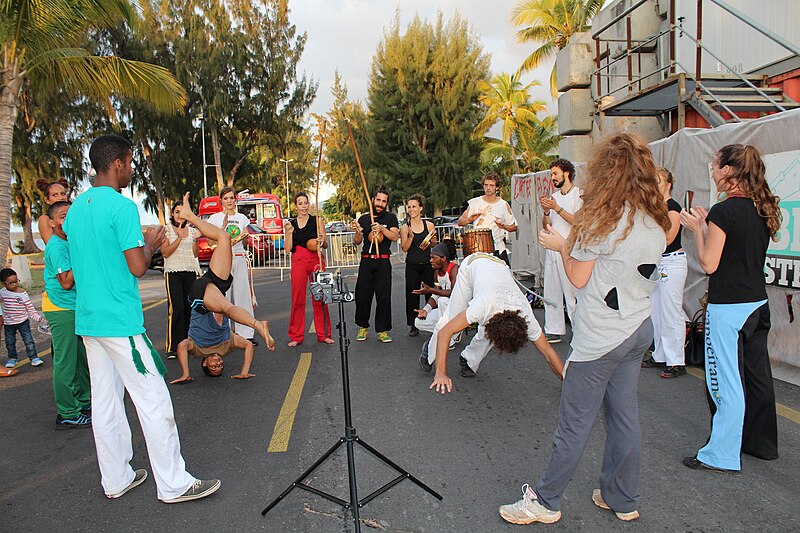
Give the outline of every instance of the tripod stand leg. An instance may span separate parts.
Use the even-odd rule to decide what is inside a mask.
[[[345,438],[340,438],[336,443],[305,471],[287,488],[261,512],[262,516],[269,512],[274,507],[295,488],[299,485],[318,467],[332,454],[345,442]]]
[[[439,500],[443,500],[442,496],[401,467],[395,463],[371,446],[356,436],[356,442],[380,460],[407,478],[421,488]]]

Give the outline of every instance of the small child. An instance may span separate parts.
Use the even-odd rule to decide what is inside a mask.
[[[44,364],[38,356],[30,327],[30,318],[38,322],[42,321],[42,317],[35,309],[27,292],[20,288],[17,274],[12,268],[3,268],[0,272],[0,281],[5,287],[0,289],[0,302],[3,312],[3,325],[8,358],[5,368],[14,368],[17,364],[16,333],[19,332],[25,345],[27,354],[33,367]]]

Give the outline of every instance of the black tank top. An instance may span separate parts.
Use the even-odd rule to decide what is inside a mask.
[[[420,233],[414,233],[409,224],[413,237],[410,248],[407,253],[406,264],[427,264],[430,260],[430,247],[424,250],[420,249],[420,245],[428,234],[427,224],[423,220],[423,231]]]
[[[307,248],[307,243],[310,239],[314,239],[317,237],[316,216],[309,216],[307,223],[303,228],[299,228],[296,218],[290,222],[294,228],[293,239],[293,246],[291,251],[293,254],[298,246]]]

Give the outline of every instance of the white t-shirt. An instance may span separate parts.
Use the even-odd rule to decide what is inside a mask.
[[[583,192],[577,187],[573,186],[567,194],[562,194],[559,189],[551,196],[559,206],[563,210],[573,215],[582,207],[583,202],[580,196]],[[572,227],[569,223],[556,212],[556,208],[550,211],[550,218],[553,229],[566,238],[568,237]]]
[[[239,212],[233,215],[228,215],[228,221],[226,227],[224,229],[230,234],[232,239],[236,237],[246,230],[246,226],[249,224],[249,218]],[[226,215],[222,211],[209,216],[208,222],[221,228]],[[239,253],[243,254],[245,251],[242,241],[233,246],[232,250],[234,254]]]
[[[457,283],[464,276],[464,280],[472,289],[472,298],[467,305],[466,317],[469,322],[484,325],[495,314],[508,310],[518,310],[527,323],[527,335],[529,340],[536,341],[542,334],[541,328],[532,311],[531,306],[513,278],[511,271],[503,261],[495,257],[484,254],[472,254],[461,263],[457,278]]]
[[[626,206],[615,229],[600,243],[583,247],[577,242],[570,255],[579,261],[595,261],[589,280],[583,288],[577,290],[577,304],[573,319],[573,337],[568,361],[575,362],[596,360],[608,353],[628,339],[651,314],[650,294],[655,290],[659,276],[657,267],[666,244],[665,232],[654,220],[640,210],[635,214],[630,232],[623,240],[619,240],[627,228],[630,209]]]
[[[468,201],[468,216],[478,213],[482,215],[474,221],[473,228],[489,228],[492,232],[495,249],[499,251],[507,250],[504,240],[507,232],[497,226],[496,221],[499,220],[507,225],[518,224],[508,203],[503,199],[498,197],[496,202],[490,204],[483,199],[483,196],[479,196]]]

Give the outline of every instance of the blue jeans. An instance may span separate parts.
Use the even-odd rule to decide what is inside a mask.
[[[19,332],[25,345],[26,351],[29,358],[37,357],[37,351],[30,328],[30,319],[15,325],[4,324],[4,332],[8,358],[11,359],[17,359],[16,338],[16,333]]]

